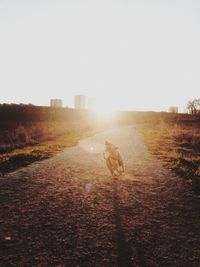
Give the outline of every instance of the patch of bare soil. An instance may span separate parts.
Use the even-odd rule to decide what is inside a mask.
[[[23,266],[87,267],[117,267],[142,266],[155,267],[159,266],[200,267],[200,199],[196,198],[182,179],[177,177],[170,171],[162,167],[155,157],[150,154],[143,142],[143,138],[133,127],[123,126],[94,136],[80,142],[78,146],[67,149],[56,157],[36,163],[0,178],[0,199],[1,203],[0,216],[0,266]],[[109,174],[102,155],[105,140],[109,140],[119,146],[125,165],[126,171],[121,177],[112,178]]]

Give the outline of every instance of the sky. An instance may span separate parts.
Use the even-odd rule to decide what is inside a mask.
[[[180,112],[184,111],[188,101],[200,97],[200,1],[196,0],[114,0],[89,1],[67,0],[0,0],[0,103],[31,103],[37,105],[49,105],[51,98],[59,98],[63,100],[64,106],[74,107],[74,96],[80,94],[95,98],[97,103],[103,108],[122,110],[167,111],[170,106],[178,106]]]

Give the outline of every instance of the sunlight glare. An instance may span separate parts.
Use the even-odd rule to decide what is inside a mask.
[[[114,113],[114,109],[113,109],[110,107],[100,106],[102,107],[96,107],[95,111],[96,111],[97,116],[101,118],[102,119],[108,119],[108,120],[113,118]]]

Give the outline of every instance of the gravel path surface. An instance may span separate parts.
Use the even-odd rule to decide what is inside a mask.
[[[33,164],[0,178],[0,199],[1,203],[0,216],[0,266],[5,267],[9,266],[74,267],[107,267],[112,266],[155,267],[159,266],[200,267],[200,199],[194,197],[190,189],[183,181],[168,170],[162,167],[156,158],[152,156],[144,144],[142,135],[137,132],[133,126],[121,126],[104,132],[82,141],[75,147],[67,149],[56,157]],[[102,155],[105,140],[111,141],[119,147],[125,164],[125,173],[117,178],[112,178],[107,169]]]

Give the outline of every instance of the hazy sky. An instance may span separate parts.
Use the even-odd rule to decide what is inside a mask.
[[[6,102],[19,103],[31,103],[41,105],[49,105],[50,98],[62,98],[65,105],[72,107],[74,103],[74,95],[81,94],[97,98],[105,108],[109,106],[116,109],[149,110],[168,110],[169,105],[177,105],[182,111],[188,100],[200,97],[200,0],[186,0],[145,0],[122,0],[105,1],[51,0],[0,0],[0,103]]]

